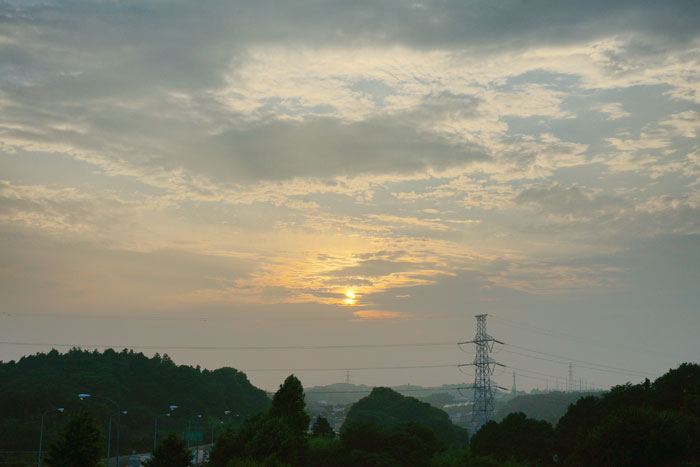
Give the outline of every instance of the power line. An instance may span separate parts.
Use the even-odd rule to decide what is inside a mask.
[[[589,366],[579,364],[578,367],[603,372],[621,375],[637,377],[642,378],[647,377],[647,375],[623,371],[613,370],[608,369]],[[504,352],[519,355],[526,357],[543,361],[546,361],[564,365],[568,365],[568,362],[547,358],[509,350],[504,350]]]
[[[555,379],[555,381],[563,380],[565,379],[561,377],[545,373],[538,372],[533,370],[529,370],[515,367],[508,365],[507,368],[519,371],[520,372],[525,372],[539,375]],[[612,387],[608,385],[601,385],[593,383],[586,383],[601,388],[608,389]],[[521,376],[530,377],[526,375],[523,375],[517,372]],[[547,379],[546,381],[552,381]],[[542,378],[537,378],[540,379]]]
[[[571,362],[609,369],[610,370],[616,370],[619,372],[625,372],[634,376],[645,376],[658,377],[658,375],[646,372],[634,370],[602,364],[575,359],[569,357],[546,352],[544,352],[512,344],[505,344],[511,347],[523,350],[532,353],[554,357],[563,360],[556,363],[562,363],[567,365]],[[517,353],[513,351],[505,350],[506,352]]]
[[[508,326],[525,330],[538,334],[578,341],[586,344],[605,345],[610,347],[623,349],[646,353],[675,359],[684,358],[679,355],[670,355],[664,352],[660,352],[657,350],[651,350],[647,348],[636,347],[611,343],[598,339],[587,337],[583,337],[561,331],[543,328],[527,324],[515,322],[490,314],[488,315],[501,324]]]
[[[118,345],[35,342],[0,341],[0,345],[29,346],[46,346],[64,348],[93,348],[110,349],[129,348],[166,351],[171,350],[208,350],[263,351],[286,350],[317,350],[379,348],[423,347],[433,347],[458,345],[463,350],[461,345],[466,343],[457,343],[453,341],[388,343],[382,344],[345,344],[323,345],[281,345],[259,346],[227,346],[161,345]],[[510,347],[520,349],[530,353],[553,357],[557,359],[540,357],[503,348],[503,351],[535,359],[568,365],[572,361],[578,363],[578,367],[605,372],[640,377],[658,377],[654,374],[575,359],[511,344],[507,344]],[[354,368],[367,370],[396,369],[447,368],[458,365],[424,365],[422,366],[390,367],[372,367]],[[329,368],[287,369],[277,368],[243,370],[252,372],[259,371],[324,371],[353,370],[353,368],[333,369]]]
[[[461,389],[471,389],[471,387],[459,387],[447,389],[439,388],[439,390],[436,388],[406,389],[389,388],[399,393],[408,392],[445,392],[451,390],[457,391]],[[360,393],[370,393],[375,387],[365,390],[356,390],[334,391],[305,391],[305,395],[326,394],[337,394]]]
[[[324,368],[269,368],[247,369],[242,369],[239,371],[248,372],[267,372],[290,371],[302,372],[309,371],[307,372],[324,371],[338,371],[349,370],[353,371],[368,370],[392,370],[415,369],[446,368],[455,368],[459,366],[456,364],[442,364],[438,365],[420,365],[398,366],[361,367]]]
[[[0,341],[0,345],[33,346],[47,346],[67,348],[100,348],[104,349],[113,348],[128,348],[154,350],[317,350],[340,349],[365,348],[386,348],[409,347],[422,347],[455,346],[456,342],[430,342],[374,344],[350,344],[328,345],[292,345],[270,346],[194,346],[172,345],[116,345],[94,344],[72,344],[60,343],[32,342]]]
[[[567,394],[566,392],[558,391],[550,391],[552,392],[539,393],[533,394],[531,393],[524,396],[516,396],[519,397],[529,397],[541,399],[545,399],[558,402],[572,403],[573,398],[564,396],[565,395],[559,396],[553,394],[558,393]],[[596,396],[595,391],[580,391],[578,392],[569,394],[581,394],[581,397],[592,396]]]

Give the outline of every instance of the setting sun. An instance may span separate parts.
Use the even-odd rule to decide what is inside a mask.
[[[356,295],[351,291],[349,291],[345,293],[346,299],[345,297],[344,303],[347,305],[354,305],[356,302]]]

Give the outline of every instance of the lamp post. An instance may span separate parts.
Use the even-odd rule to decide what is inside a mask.
[[[170,412],[167,413],[159,415],[158,414],[155,418],[154,426],[155,424],[154,433],[154,445],[153,450],[155,453],[157,442],[158,418],[162,416],[170,416]],[[171,412],[179,407],[176,405],[172,405],[170,406],[169,407]]]
[[[195,418],[200,418],[201,420],[202,415],[197,413],[192,409],[189,410],[192,411],[193,414],[194,415],[188,418],[187,431],[187,435],[191,434],[190,429],[191,425],[191,421]],[[188,450],[190,447],[190,441],[189,436],[187,436],[187,444]],[[196,452],[195,464],[198,459],[198,452]]]
[[[120,416],[122,412],[120,406],[116,402],[111,399],[104,396],[82,393],[77,396],[82,400],[92,397],[97,397],[106,400],[114,405],[117,409],[117,428],[116,451],[116,463],[117,467],[119,466],[119,452],[120,430]],[[108,462],[109,464],[109,457]],[[110,435],[111,438],[111,432]]]
[[[108,436],[107,457],[107,463],[109,464],[110,455],[111,447],[111,434],[112,418],[114,414],[111,414],[109,418],[108,427]],[[128,412],[125,410],[120,413],[126,415]]]
[[[214,427],[216,426],[216,422],[212,422],[211,429],[211,443],[213,446],[214,442]],[[225,423],[223,421],[219,421],[219,424],[222,425]]]
[[[41,465],[42,446],[43,442],[43,437],[44,419],[45,415],[49,413],[54,411],[63,412],[65,408],[59,408],[55,409],[51,409],[44,412],[41,417],[41,423],[40,434],[39,447],[37,463],[38,467],[42,466]]]

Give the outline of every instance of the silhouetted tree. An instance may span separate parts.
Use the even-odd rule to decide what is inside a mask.
[[[553,445],[554,431],[551,425],[545,421],[529,419],[522,412],[510,414],[499,423],[492,421],[487,422],[471,439],[471,449],[473,454],[477,456],[492,456],[497,459],[504,461],[512,457],[517,460],[540,464],[549,464],[553,462]]]
[[[303,387],[299,379],[293,375],[289,375],[285,380],[273,397],[269,413],[273,417],[278,417],[285,420],[296,434],[303,437],[309,427],[310,419],[308,415],[304,410],[306,406]]]
[[[335,437],[335,432],[326,418],[321,416],[317,416],[312,428],[312,437],[327,437],[331,438]]]
[[[238,431],[224,433],[218,439],[211,456],[212,467],[228,466],[230,462],[247,461],[253,462],[264,461],[265,465],[282,462],[293,465],[303,464],[307,449],[306,433],[309,425],[309,417],[304,410],[305,406],[303,387],[296,377],[290,374],[273,397],[271,408],[266,414],[262,414],[246,419]]]
[[[216,442],[210,453],[210,467],[225,467],[230,460],[237,457],[241,457],[244,453],[244,446],[241,445],[235,431],[230,426],[225,431],[217,437]]]
[[[93,417],[88,413],[82,412],[70,419],[57,440],[50,445],[48,455],[45,462],[52,467],[97,467],[100,459],[100,431]]]
[[[661,377],[657,378],[651,386],[653,392],[654,404],[655,407],[666,410],[678,410],[700,416],[700,365],[693,363],[683,363],[677,368],[669,371]]]
[[[259,426],[253,437],[246,445],[245,451],[248,457],[260,460],[275,460],[294,465],[299,465],[302,454],[300,450],[306,446],[299,443],[297,438],[290,425],[280,418],[268,416]]]
[[[341,428],[341,433],[351,424],[357,421],[366,420],[376,423],[382,428],[389,429],[401,423],[414,422],[424,426],[433,431],[440,441],[447,446],[456,447],[464,447],[467,443],[467,431],[463,428],[456,426],[451,422],[447,413],[415,398],[404,396],[389,388],[381,387],[375,387],[369,395],[361,399],[351,407]]]
[[[174,400],[183,407],[195,407],[205,417],[220,413],[222,406],[241,416],[241,422],[246,416],[269,410],[270,399],[264,391],[254,387],[243,373],[231,368],[222,368],[212,371],[201,370],[185,365],[176,365],[167,355],[151,358],[137,352],[106,350],[102,352],[73,349],[63,354],[56,351],[24,357],[16,362],[0,362],[0,438],[7,449],[28,451],[36,449],[37,422],[45,409],[59,404],[66,409],[66,414],[74,413],[86,407],[102,415],[110,412],[115,408],[108,402],[97,397],[87,404],[78,400],[76,394],[84,392],[102,395],[118,402],[121,407],[130,409],[128,417],[122,417],[120,448],[121,452],[142,452],[153,449],[153,420],[156,415],[161,415]],[[186,424],[187,412],[176,410],[158,426],[163,430]],[[44,438],[46,445],[58,435],[58,417],[49,417],[45,426]]]
[[[145,467],[186,467],[190,465],[191,455],[185,441],[178,438],[175,434],[171,433],[160,442],[154,452],[152,458],[148,460],[144,463]]]
[[[561,417],[556,427],[555,438],[556,439],[554,451],[558,458],[562,460],[569,458],[576,449],[579,444],[586,438],[587,434],[597,426],[600,420],[602,411],[600,404],[599,398],[592,396],[588,396],[580,399],[575,403],[570,405],[565,415]]]
[[[349,453],[349,460],[351,465],[413,466],[420,467],[429,465],[430,460],[436,453],[445,450],[445,446],[440,442],[433,431],[417,423],[411,422],[399,424],[387,429],[382,427],[376,423],[365,419],[354,422],[347,426],[342,433],[341,438],[344,447]]]
[[[343,448],[342,442],[338,438],[324,437],[314,437],[309,440],[306,463],[310,467],[344,466],[346,464],[344,460],[347,456]]]
[[[649,466],[674,464],[693,458],[697,460],[700,437],[700,421],[691,415],[672,411],[660,411],[647,407],[620,408],[607,415],[600,426],[588,434],[573,460],[588,465]]]

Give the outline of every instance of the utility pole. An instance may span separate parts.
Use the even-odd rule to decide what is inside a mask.
[[[517,394],[516,381],[516,374],[514,371],[512,375],[513,377],[513,384],[511,392],[512,393],[512,397],[515,398]]]
[[[572,363],[569,363],[568,370],[568,372],[567,391],[571,392],[575,390],[575,386],[573,372],[573,367]]]
[[[493,349],[494,343],[504,343],[489,336],[486,330],[486,322],[487,314],[475,315],[477,322],[477,331],[474,340],[459,343],[462,344],[473,343],[476,347],[476,355],[473,364],[475,371],[475,377],[473,387],[474,391],[471,418],[471,436],[483,425],[492,418],[494,407],[494,392],[498,386],[490,379],[496,366],[506,367],[497,362],[489,356]]]

